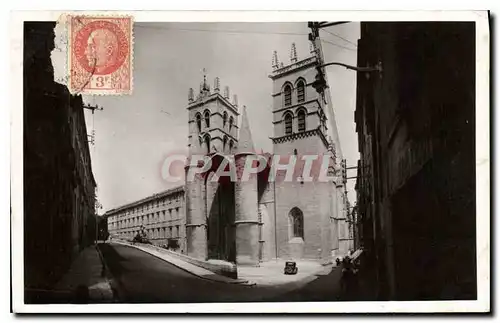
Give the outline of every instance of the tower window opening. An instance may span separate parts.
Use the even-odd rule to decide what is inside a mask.
[[[206,128],[210,128],[210,113],[209,111],[205,111],[204,114],[205,124]]]
[[[292,87],[290,85],[286,85],[284,89],[284,105],[287,106],[291,105],[292,101]]]
[[[229,152],[231,153],[233,149],[234,144],[232,140],[230,140],[229,145]]]
[[[233,117],[230,117],[229,122],[229,132],[230,134],[233,126],[234,121]]]
[[[225,151],[227,143],[228,138],[226,137],[228,136],[224,136],[223,141],[223,151]]]
[[[198,131],[199,132],[201,132],[202,123],[201,119],[201,115],[199,112],[196,116],[196,123]]]
[[[305,131],[306,129],[306,114],[304,110],[300,110],[298,113],[298,131],[301,132]]]
[[[302,80],[298,82],[297,87],[297,98],[298,102],[304,102],[305,100],[305,87],[304,80],[303,82]]]
[[[290,112],[285,115],[284,122],[285,120],[285,134],[287,135],[292,134],[293,118]]]
[[[223,118],[223,128],[225,129],[227,121],[228,116],[226,111],[225,113],[224,111]]]

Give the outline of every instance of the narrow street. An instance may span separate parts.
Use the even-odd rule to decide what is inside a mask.
[[[287,284],[275,286],[251,286],[231,284],[211,281],[200,278],[167,262],[132,247],[116,244],[100,244],[99,246],[108,267],[115,281],[118,292],[119,302],[130,303],[168,303],[191,302],[208,302],[277,301],[303,301],[336,300],[339,289],[340,269],[335,267],[329,275],[321,276],[305,285],[298,283]]]

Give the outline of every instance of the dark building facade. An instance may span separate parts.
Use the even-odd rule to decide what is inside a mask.
[[[360,161],[357,183],[358,205],[356,209],[359,222],[358,231],[360,241],[376,268],[379,298],[402,300],[476,299],[476,213],[475,188],[475,23],[449,22],[380,23],[361,23],[361,37],[358,43],[358,66],[375,66],[382,63],[383,73],[359,74],[357,87],[356,128],[359,140]]]
[[[83,102],[81,96],[71,95],[66,87],[55,82],[51,56],[54,45],[54,23],[40,22],[26,22],[24,26],[24,131],[24,255],[25,302],[43,301],[43,291],[49,290],[61,277],[79,251],[93,242],[96,234],[95,203],[96,183],[92,173],[87,131],[85,123]]]

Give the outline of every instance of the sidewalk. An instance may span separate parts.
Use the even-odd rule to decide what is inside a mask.
[[[73,262],[69,270],[55,286],[55,291],[70,293],[71,297],[70,303],[109,303],[114,301],[113,293],[109,281],[105,275],[106,271],[99,252],[96,246],[89,246],[80,252],[76,259]]]

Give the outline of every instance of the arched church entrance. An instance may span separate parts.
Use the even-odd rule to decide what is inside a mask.
[[[215,171],[222,160],[214,158],[212,164],[212,170],[208,174],[205,181],[206,189],[207,217],[207,251],[208,259],[215,259],[224,260],[232,262],[236,262],[236,251],[235,228],[234,222],[235,220],[235,196],[234,185],[229,176],[222,176],[217,179],[215,177]]]

